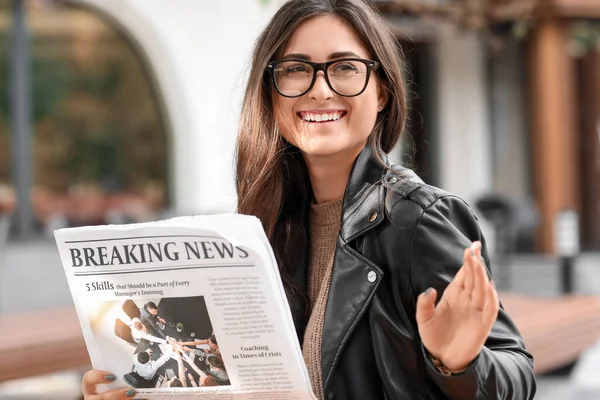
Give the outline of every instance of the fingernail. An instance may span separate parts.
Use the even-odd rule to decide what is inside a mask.
[[[433,290],[433,288],[431,287],[427,289],[424,293],[425,297],[426,296],[430,295]]]
[[[125,393],[126,397],[131,397],[135,396],[136,393],[135,390],[129,390]]]
[[[108,381],[112,382],[112,381],[116,380],[116,376],[112,374],[108,374],[106,375],[105,376],[105,380]]]

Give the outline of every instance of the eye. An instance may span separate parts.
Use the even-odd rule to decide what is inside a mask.
[[[337,63],[333,65],[332,72],[339,73],[358,72],[359,70],[358,66],[354,63],[352,62],[347,61],[343,62]]]
[[[286,62],[280,64],[276,70],[277,74],[284,74],[288,75],[297,74],[307,74],[311,72],[310,66],[306,64],[298,62]]]
[[[298,72],[308,72],[308,70],[309,70],[307,66],[302,64],[295,64],[297,65],[293,65],[287,68],[287,72],[291,73]]]

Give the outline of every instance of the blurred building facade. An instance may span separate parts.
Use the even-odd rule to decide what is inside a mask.
[[[36,228],[128,221],[141,221],[160,217],[166,213],[195,213],[228,212],[235,210],[235,194],[232,171],[237,115],[254,38],[277,6],[275,2],[243,1],[229,3],[183,0],[175,8],[162,1],[82,0],[24,0],[31,53],[32,157],[32,201]],[[10,36],[14,18],[13,0],[0,0],[0,161],[0,211],[10,212],[19,206],[14,189],[14,158],[11,154],[10,87]],[[240,12],[232,15],[231,7]]]
[[[81,0],[59,1],[26,0],[32,41],[34,108],[34,178],[33,203],[37,219],[43,222],[58,213],[79,224],[111,222],[110,211],[125,212],[133,220],[152,219],[168,208],[178,213],[232,212],[235,208],[233,153],[238,112],[254,40],[268,19],[284,0],[231,0],[227,2],[178,0],[177,7],[161,0]],[[460,195],[472,203],[486,193],[503,193],[526,211],[516,218],[527,219],[527,210],[539,214],[537,230],[527,230],[521,245],[524,251],[553,252],[553,221],[562,208],[577,210],[581,223],[581,242],[585,249],[600,251],[600,57],[598,49],[600,2],[592,0],[548,1],[537,3],[534,14],[509,18],[481,29],[468,29],[440,15],[405,11],[396,0],[377,2],[401,42],[408,66],[411,98],[409,134],[394,156],[414,167],[425,180]],[[0,107],[0,201],[10,182],[8,103]],[[0,61],[0,70],[6,67],[11,0],[0,0]],[[7,89],[7,73],[0,71],[0,92]],[[488,237],[493,233],[483,220]],[[446,3],[421,0],[425,4]]]
[[[527,54],[530,98],[532,175],[534,193],[543,218],[538,241],[540,250],[552,251],[553,220],[559,211],[566,208],[576,211],[580,217],[582,248],[586,250],[600,250],[600,104],[599,100],[600,78],[600,2],[584,0],[553,0],[540,8],[539,22],[532,33]]]
[[[407,34],[414,39],[413,46],[433,48],[427,74],[426,97],[432,100],[425,106],[434,112],[433,118],[425,118],[423,124],[430,127],[415,133],[417,146],[428,141],[433,159],[420,164],[437,168],[433,175],[437,184],[471,199],[486,192],[498,193],[511,200],[516,207],[514,216],[523,231],[519,245],[522,250],[553,254],[556,250],[557,218],[565,210],[576,211],[579,223],[579,241],[583,251],[600,251],[600,106],[598,95],[600,83],[600,2],[587,0],[555,0],[437,1],[384,0],[376,2],[400,35]]]

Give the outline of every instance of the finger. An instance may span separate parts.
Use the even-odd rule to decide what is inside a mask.
[[[418,325],[424,324],[432,318],[434,314],[435,310],[435,302],[437,298],[437,292],[434,288],[429,288],[418,297],[416,307],[416,317]]]
[[[107,371],[99,370],[90,370],[83,375],[82,382],[82,391],[84,396],[89,395],[93,395],[97,394],[96,387],[97,384],[107,384],[112,382],[116,379],[115,375]]]
[[[472,246],[465,250],[464,261],[463,267],[465,269],[464,284],[464,292],[470,297],[472,293],[474,285],[474,276],[473,259],[473,255]]]
[[[481,260],[477,255],[477,252],[480,248],[481,244],[478,242],[475,243],[476,248],[472,257],[472,261],[474,272],[474,287],[472,293],[472,302],[476,309],[482,312],[486,301],[486,294],[489,281],[486,274],[485,268]]]
[[[108,391],[103,393],[84,397],[84,400],[118,400],[133,399],[136,394],[135,390],[130,388],[128,389],[124,389],[120,389]]]
[[[467,270],[463,264],[444,290],[442,298],[449,299],[456,299],[461,295],[464,290],[464,285],[466,270]],[[466,257],[466,249],[464,255]]]
[[[486,285],[486,296],[485,303],[483,311],[483,322],[485,326],[491,327],[496,320],[498,316],[499,308],[499,301],[498,294],[492,282],[488,282]]]
[[[466,271],[466,268],[464,268],[464,262],[463,264],[454,277],[451,282],[457,285],[462,288],[464,287]],[[463,256],[463,260],[465,260],[467,256],[469,250],[468,248],[464,250]]]
[[[478,241],[479,245],[476,250],[475,253],[477,257],[483,266],[485,274],[487,278],[487,282],[491,280],[491,275],[485,263],[485,260],[482,255],[482,245],[480,241],[479,243]]]

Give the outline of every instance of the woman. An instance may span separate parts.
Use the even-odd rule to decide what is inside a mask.
[[[242,111],[237,151],[238,212],[259,217],[274,248],[315,394],[320,399],[532,399],[535,392],[533,361],[513,323],[501,307],[486,266],[489,262],[486,248],[475,214],[462,199],[425,184],[409,170],[386,164],[385,156],[401,138],[406,118],[406,95],[397,43],[383,19],[362,0],[291,0],[278,11],[257,41]],[[99,371],[84,379],[84,389],[105,381]]]

